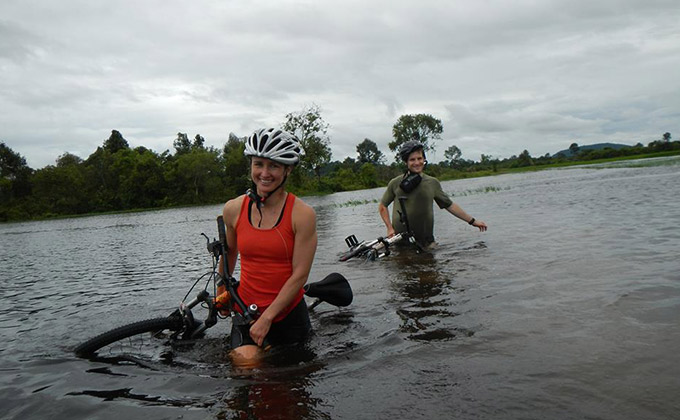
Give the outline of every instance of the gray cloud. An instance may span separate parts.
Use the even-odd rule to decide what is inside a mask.
[[[680,7],[676,1],[643,0],[512,2],[367,1],[321,2],[281,1],[231,2],[134,1],[98,2],[68,0],[61,2],[4,0],[0,7],[0,138],[37,168],[51,163],[66,150],[86,158],[116,128],[135,146],[143,145],[159,152],[170,148],[177,131],[203,135],[209,145],[222,146],[230,131],[242,136],[262,125],[280,125],[286,114],[313,103],[320,105],[330,128],[334,160],[356,155],[356,145],[365,138],[373,139],[387,156],[392,124],[403,113],[429,113],[442,120],[445,130],[438,154],[455,143],[467,158],[478,159],[482,153],[504,158],[526,149],[536,156],[566,148],[572,142],[616,141],[631,144],[678,130],[680,95],[675,69],[680,63]]]

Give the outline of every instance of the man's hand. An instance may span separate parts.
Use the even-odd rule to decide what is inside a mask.
[[[483,232],[487,230],[487,226],[484,222],[479,220],[475,220],[471,225],[478,228],[481,232]]]

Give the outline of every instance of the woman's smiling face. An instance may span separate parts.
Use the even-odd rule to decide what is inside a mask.
[[[260,195],[265,194],[274,190],[282,183],[286,175],[288,175],[290,171],[290,167],[278,162],[265,158],[253,156],[250,164],[252,182],[254,182]]]

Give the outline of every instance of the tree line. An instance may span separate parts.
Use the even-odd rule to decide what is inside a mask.
[[[173,149],[158,153],[142,146],[131,148],[121,132],[113,129],[110,135],[86,160],[67,152],[57,158],[56,163],[37,170],[28,167],[25,158],[0,142],[0,221],[15,221],[94,213],[221,203],[242,193],[250,186],[248,159],[243,154],[246,138],[230,133],[222,148],[206,147],[204,138],[198,133],[192,139],[185,133],[178,133],[173,142]],[[328,125],[316,104],[298,111],[287,114],[281,128],[297,135],[305,151],[299,166],[289,178],[289,190],[299,195],[318,194],[379,187],[406,170],[397,153],[402,142],[414,139],[423,143],[427,152],[435,150],[444,129],[440,120],[428,114],[402,115],[392,127],[393,140],[387,145],[394,156],[389,160],[371,139],[366,138],[356,145],[356,158],[349,157],[342,161],[332,161]],[[669,132],[662,139],[643,145],[617,150],[579,151],[576,142],[570,148],[572,156],[545,156],[533,158],[526,149],[520,155],[501,160],[484,155],[477,161],[462,159],[462,151],[452,144],[444,152],[445,160],[438,163],[428,163],[426,171],[437,178],[450,179],[496,172],[506,169],[557,163],[573,160],[584,160],[661,151],[680,150],[680,142],[672,142]]]

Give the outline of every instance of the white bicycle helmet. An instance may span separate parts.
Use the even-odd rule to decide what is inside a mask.
[[[270,159],[285,165],[295,165],[299,163],[300,157],[304,152],[297,138],[293,135],[285,131],[272,128],[256,130],[248,139],[245,145],[244,155],[249,156],[255,156]]]

